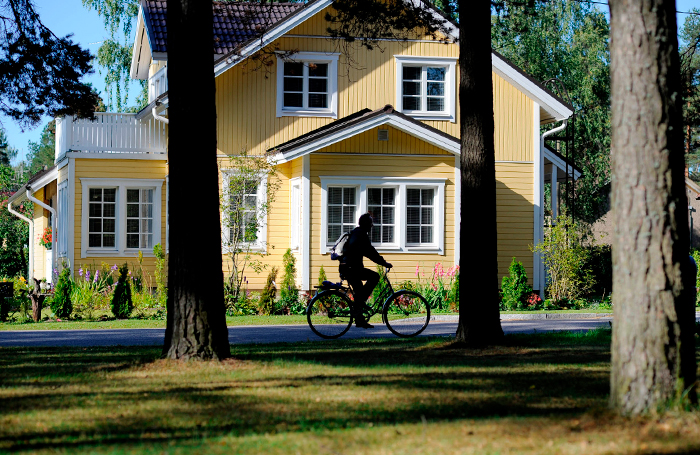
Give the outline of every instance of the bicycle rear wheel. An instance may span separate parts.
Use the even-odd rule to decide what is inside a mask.
[[[336,290],[321,291],[310,301],[306,311],[308,324],[312,331],[322,338],[332,339],[340,337],[349,330],[353,321],[351,315],[349,299],[342,293]]]
[[[391,332],[400,337],[412,337],[417,335],[424,331],[430,320],[430,308],[425,298],[417,292],[402,290],[393,294],[385,304],[383,308],[383,314],[386,325]]]

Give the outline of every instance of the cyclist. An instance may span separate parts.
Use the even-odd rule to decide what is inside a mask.
[[[344,247],[344,254],[340,261],[339,270],[341,277],[346,279],[354,292],[354,300],[352,304],[351,311],[357,327],[367,329],[375,327],[364,318],[362,310],[366,301],[379,281],[379,274],[372,270],[364,267],[363,258],[366,257],[376,263],[389,268],[393,267],[376,250],[371,244],[369,234],[373,225],[373,220],[369,212],[360,216],[358,226],[351,233],[347,242]]]

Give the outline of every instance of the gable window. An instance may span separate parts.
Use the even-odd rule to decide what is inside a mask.
[[[162,180],[138,179],[112,179],[82,178],[81,182],[82,188],[82,211],[88,215],[83,218],[81,229],[81,245],[82,257],[95,256],[130,256],[142,251],[145,256],[152,256],[152,247],[160,241],[161,219],[160,221]]]
[[[456,121],[456,91],[455,87],[456,75],[456,58],[438,58],[399,56],[395,56],[397,64],[397,85],[396,102],[397,110],[413,117],[426,120],[443,120]]]
[[[338,54],[312,53],[296,53],[291,55],[278,55],[277,68],[277,116],[316,116],[337,118],[337,70]]]
[[[355,228],[360,215],[369,211],[375,222],[370,234],[371,243],[381,252],[410,252],[440,254],[444,251],[445,193],[445,179],[437,178],[418,179],[395,177],[369,177],[321,176],[321,217],[322,221],[321,240],[321,254],[326,254],[341,234]]]

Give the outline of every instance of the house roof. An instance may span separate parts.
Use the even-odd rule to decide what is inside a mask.
[[[578,179],[583,174],[583,170],[577,166],[570,160],[560,153],[545,145],[544,150],[544,158],[552,163],[559,169],[564,172],[565,177],[567,172],[571,178]]]
[[[460,140],[420,121],[416,120],[397,111],[390,104],[378,109],[373,111],[366,108],[326,125],[271,148],[266,151],[270,154],[277,154],[282,161],[290,160],[333,144],[376,127],[387,124],[454,154],[459,154],[460,148]]]
[[[37,191],[45,186],[52,181],[57,179],[58,175],[57,166],[55,165],[51,167],[45,168],[31,176],[26,183],[19,188],[9,199],[9,203],[22,199],[26,197],[26,190],[30,189],[33,191]]]
[[[269,3],[247,2],[233,2],[213,1],[214,23],[214,41],[213,46],[214,54],[219,55],[226,54],[232,51],[240,44],[256,38],[276,23],[286,18],[297,10],[303,7],[303,3]],[[167,1],[145,0],[142,4],[144,14],[149,33],[151,48],[152,53],[167,53],[167,32],[166,25]]]

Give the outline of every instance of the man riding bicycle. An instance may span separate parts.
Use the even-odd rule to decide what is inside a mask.
[[[379,274],[372,270],[364,267],[363,258],[366,257],[376,263],[389,268],[393,267],[376,250],[371,244],[369,233],[373,225],[373,220],[370,213],[365,213],[359,219],[359,226],[352,231],[344,248],[343,256],[340,260],[339,271],[341,277],[347,280],[354,293],[354,299],[350,309],[357,328],[374,328],[363,316],[363,308],[366,301],[379,281]]]

